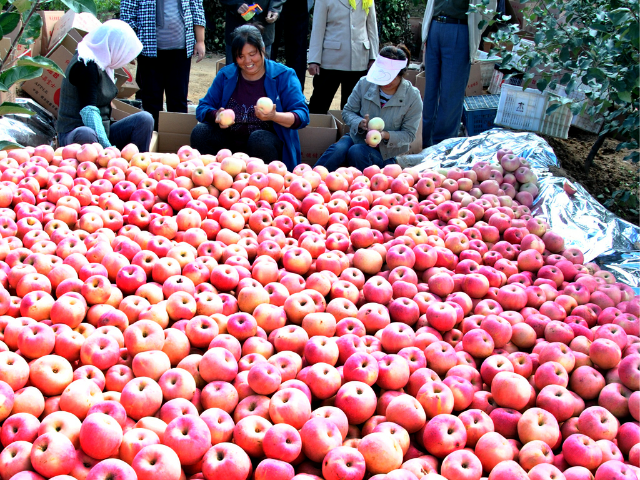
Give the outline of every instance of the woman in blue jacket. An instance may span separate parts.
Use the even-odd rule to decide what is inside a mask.
[[[309,113],[301,87],[294,70],[265,58],[265,48],[260,31],[254,26],[247,25],[237,28],[232,45],[234,63],[223,68],[215,78],[206,96],[200,101],[195,114],[200,123],[192,130],[191,145],[204,154],[215,154],[223,148],[243,152],[268,162],[281,159],[290,171],[300,162],[300,145],[297,129],[305,127],[309,122]],[[254,107],[261,97],[269,97],[273,102],[273,109],[267,113]],[[235,122],[226,126],[225,118],[229,115],[231,109],[235,115]]]

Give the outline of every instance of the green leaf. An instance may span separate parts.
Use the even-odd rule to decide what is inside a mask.
[[[20,19],[20,14],[15,12],[11,12],[9,13],[5,12],[0,15],[0,27],[2,30],[2,32],[10,33],[15,30],[19,23]]]
[[[631,13],[629,9],[624,8],[620,8],[612,11],[608,13],[608,16],[612,22],[614,26],[619,26],[624,23],[633,18]]]
[[[39,15],[33,15],[26,26],[20,39],[20,43],[25,45],[29,45],[33,43],[35,39],[37,39],[40,37],[42,28],[42,17]]]
[[[4,92],[8,91],[8,89],[4,84],[0,83],[0,92]]]
[[[64,4],[72,10],[77,13],[87,12],[91,13],[95,16],[97,15],[97,11],[95,3],[93,0],[61,0],[63,4]]]
[[[11,3],[18,11],[21,14],[29,10],[32,6],[32,5],[31,1],[27,0],[13,0]]]
[[[6,70],[0,74],[0,83],[4,84],[7,88],[18,82],[40,77],[43,72],[42,68],[31,66],[15,66]]]
[[[547,108],[546,113],[548,115],[550,114],[561,106],[561,104],[560,103],[556,103],[551,105]]]
[[[22,58],[17,62],[17,66],[21,66],[28,67],[30,66],[50,70],[58,73],[64,76],[64,73],[56,63],[50,59],[40,56],[35,57],[26,57]]]
[[[20,114],[33,115],[36,113],[18,103],[4,102],[0,106],[0,117],[9,114]]]
[[[619,99],[625,102],[631,103],[632,101],[631,92],[625,91],[621,92],[618,92],[618,95]]]
[[[549,79],[543,78],[542,77],[536,84],[536,88],[541,92],[543,92],[546,88],[549,83]]]
[[[4,141],[0,141],[0,151],[5,150],[9,150],[19,148],[24,148],[23,146],[17,143],[10,141],[2,140]]]

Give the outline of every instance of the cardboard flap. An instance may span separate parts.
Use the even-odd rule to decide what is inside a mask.
[[[417,87],[420,92],[422,98],[424,98],[424,94],[426,81],[425,72],[423,71],[418,74],[416,78],[416,82],[415,86]]]
[[[51,36],[49,48],[53,47],[69,33],[73,29],[79,30],[85,34],[91,31],[101,25],[101,22],[89,12],[77,13],[71,10],[70,10],[62,16],[55,25]]]
[[[187,113],[163,112],[159,112],[158,131],[160,133],[186,134],[190,135],[192,130],[196,126],[198,122],[195,116]]]
[[[342,110],[330,110],[328,113],[333,116],[337,126],[338,134],[338,138],[340,138],[349,132],[349,128],[345,124],[342,115]]]
[[[302,129],[298,130],[301,148],[302,162],[312,165],[319,159],[329,146],[336,142],[338,131],[336,120],[333,115],[311,114],[309,125]]]
[[[51,38],[56,23],[61,19],[65,12],[61,11],[40,11],[39,13],[42,19],[41,44],[41,52],[44,56],[48,52]]]
[[[112,103],[113,107],[129,114],[132,114],[140,112],[141,110],[125,102],[116,99],[112,101]]]

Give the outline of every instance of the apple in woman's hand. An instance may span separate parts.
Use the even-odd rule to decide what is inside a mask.
[[[381,142],[382,138],[380,131],[376,130],[370,130],[367,134],[365,140],[366,144],[370,146],[371,147],[375,147]]]
[[[235,114],[233,110],[229,109],[223,109],[218,112],[218,121],[221,126],[227,127],[231,125],[235,122]]]
[[[271,112],[273,108],[273,101],[268,97],[262,97],[257,101],[256,105],[256,109],[260,111],[263,114],[267,114]]]
[[[384,130],[385,124],[384,120],[379,117],[374,117],[373,119],[369,120],[368,127],[372,130],[376,130],[380,132]]]

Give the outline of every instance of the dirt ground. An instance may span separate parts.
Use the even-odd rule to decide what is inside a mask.
[[[565,140],[547,137],[545,138],[553,148],[560,163],[561,168],[554,172],[580,184],[593,196],[603,203],[617,190],[629,190],[639,195],[639,187],[640,171],[639,166],[623,160],[629,151],[615,151],[619,141],[607,139],[597,155],[589,173],[584,172],[584,161],[596,139],[595,135],[586,133],[578,129],[572,128],[569,134],[569,138]],[[637,225],[639,224],[639,216],[623,208],[608,208],[624,219]]]

